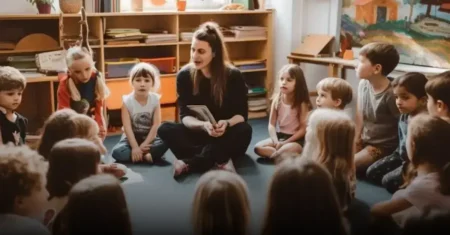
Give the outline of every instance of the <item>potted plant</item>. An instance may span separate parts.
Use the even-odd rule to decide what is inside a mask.
[[[55,7],[53,7],[54,0],[25,0],[31,3],[32,5],[36,5],[37,8],[40,14],[49,14],[51,13],[51,9]]]

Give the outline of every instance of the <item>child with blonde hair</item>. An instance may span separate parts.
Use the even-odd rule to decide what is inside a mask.
[[[318,163],[301,158],[287,158],[278,165],[272,178],[269,186],[267,203],[263,227],[261,235],[290,234],[309,234],[313,231],[314,234],[327,234],[344,235],[349,234],[347,226],[340,206],[337,198],[336,191],[329,172],[322,166]]]
[[[350,83],[345,80],[340,78],[329,77],[323,79],[317,84],[316,88],[318,95],[316,99],[316,106],[319,108],[324,108],[339,109],[343,110],[352,100],[353,96],[353,91]]]
[[[411,72],[398,77],[392,82],[393,90],[396,100],[396,104],[401,114],[398,124],[398,131],[399,145],[393,153],[373,163],[367,170],[366,174],[367,178],[374,183],[383,185],[389,192],[394,193],[398,188],[403,187],[407,180],[405,181],[403,176],[408,174],[407,170],[409,162],[406,151],[406,139],[408,126],[408,122],[416,115],[426,111],[427,96],[425,90],[425,84],[427,83],[427,79],[422,73]]]
[[[46,181],[45,174],[49,166],[38,153],[25,146],[16,147],[11,144],[0,146],[0,227],[1,234],[29,234],[46,235],[50,233],[42,223],[44,212],[46,206],[48,194],[46,187]]]
[[[58,109],[70,108],[79,113],[86,114],[91,117],[93,116],[99,127],[100,132],[99,133],[102,138],[106,138],[106,126],[103,107],[106,98],[108,97],[110,92],[106,85],[103,75],[95,68],[95,64],[93,60],[93,55],[89,45],[87,35],[88,35],[87,20],[84,13],[83,15],[82,22],[82,36],[81,45],[72,47],[67,50],[66,59],[68,69],[67,73],[59,75],[59,84],[57,94]]]
[[[12,67],[7,66],[3,67],[0,66],[0,145],[9,143],[13,143],[15,145],[21,145],[25,143],[28,120],[24,117],[16,112],[15,111],[19,106],[21,104],[23,92],[26,86],[26,79],[20,72],[20,71]]]
[[[49,169],[47,173],[47,188],[50,195],[49,200],[49,208],[46,213],[46,221],[44,222],[50,230],[57,232],[60,228],[59,220],[57,219],[60,212],[63,209],[67,202],[69,192],[73,185],[85,178],[98,173],[101,154],[97,145],[90,141],[83,139],[74,138],[72,139],[66,139],[55,144],[50,153],[49,160]]]
[[[356,187],[356,183],[354,161],[354,149],[355,127],[354,123],[351,119],[345,112],[337,110],[323,108],[325,109],[318,109],[312,112],[309,119],[305,140],[306,144],[302,154],[302,158],[310,159],[326,167],[331,174],[333,182],[335,186],[338,198],[343,211],[346,212],[351,202],[355,195]]]
[[[426,210],[433,209],[441,209],[450,210],[450,155],[448,152],[448,145],[450,142],[450,124],[438,117],[425,114],[419,114],[410,121],[408,128],[408,134],[406,146],[408,157],[414,167],[417,171],[417,177],[404,189],[399,190],[393,195],[391,200],[374,205],[371,211],[374,216],[391,216],[400,227],[404,226],[405,222],[409,217],[420,214]]]
[[[139,63],[132,68],[130,72],[130,82],[133,88],[133,92],[123,97],[123,105],[121,110],[122,114],[122,121],[125,133],[123,134],[121,139],[112,150],[112,157],[118,161],[123,162],[145,162],[152,163],[160,160],[168,148],[164,143],[157,135],[157,130],[161,123],[160,95],[155,92],[159,89],[160,83],[159,72],[157,68],[147,63]]]
[[[279,83],[280,87],[279,91],[274,94],[270,114],[268,130],[270,138],[261,141],[256,144],[254,149],[255,153],[262,157],[274,159],[286,154],[299,154],[302,150],[306,128],[306,122],[308,114],[312,107],[309,96],[308,90],[303,72],[299,65],[289,64],[283,67],[279,73]]]
[[[216,234],[231,235],[244,235],[248,234],[248,224],[250,220],[250,208],[248,196],[248,190],[246,184],[239,175],[226,171],[214,170],[206,173],[200,178],[197,184],[193,204],[192,216],[193,220],[194,234],[199,235],[212,235]]]
[[[103,175],[101,174],[88,177],[82,180],[72,187],[70,191],[67,203],[61,214],[61,222],[64,226],[62,230],[61,234],[81,235],[88,234],[111,234],[132,235],[132,228],[128,208],[124,192],[119,180],[109,175]]]

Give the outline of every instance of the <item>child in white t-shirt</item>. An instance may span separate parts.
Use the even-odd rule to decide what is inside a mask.
[[[160,83],[158,70],[153,66],[147,63],[139,63],[133,67],[130,73],[130,81],[135,91],[123,97],[123,105],[121,110],[122,114],[122,121],[124,133],[120,141],[112,150],[112,157],[120,162],[144,162],[153,163],[161,158],[168,148],[157,135],[157,130],[161,123],[160,95],[154,92],[159,88]]]

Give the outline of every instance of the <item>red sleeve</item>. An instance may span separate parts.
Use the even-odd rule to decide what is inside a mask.
[[[59,83],[57,93],[57,110],[63,109],[66,108],[70,108],[70,95],[67,86],[67,76],[64,77],[60,78],[59,79]]]
[[[104,120],[103,115],[103,111],[102,109],[104,104],[104,100],[96,100],[96,104],[94,114],[94,118],[98,125],[100,130],[104,129],[105,123],[102,121]]]

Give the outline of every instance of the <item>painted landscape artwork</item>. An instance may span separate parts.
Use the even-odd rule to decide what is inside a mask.
[[[341,44],[344,48],[349,49],[353,47],[361,47],[366,44],[372,42],[387,42],[395,45],[401,56],[400,63],[419,65],[442,68],[450,68],[450,0],[343,0],[343,6],[341,28]]]

